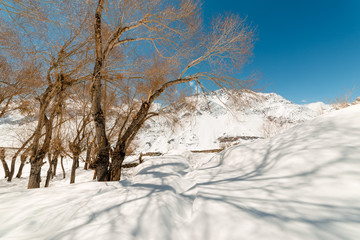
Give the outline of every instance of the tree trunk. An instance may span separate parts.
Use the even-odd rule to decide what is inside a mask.
[[[41,165],[39,161],[32,161],[30,173],[28,184],[28,189],[36,188],[40,188],[41,176]]]
[[[2,163],[4,170],[5,174],[5,178],[9,177],[10,172],[7,164],[5,160],[5,149],[0,149],[0,159]]]
[[[15,171],[16,157],[15,155],[12,159],[11,163],[11,167],[7,181],[10,182],[11,182],[12,179]]]
[[[78,156],[75,163],[77,169],[78,167],[79,169],[79,156]]]
[[[143,102],[139,110],[131,123],[123,135],[119,137],[117,142],[116,147],[112,154],[112,160],[110,168],[110,181],[119,181],[121,176],[121,167],[126,155],[126,149],[130,144],[145,121],[152,102]]]
[[[143,157],[142,159],[143,156],[142,151],[139,156],[139,164],[143,163]]]
[[[49,167],[47,173],[46,181],[45,182],[45,186],[43,187],[48,187],[51,179],[52,173],[52,167],[53,169],[52,163],[51,154],[48,154],[48,159]]]
[[[99,181],[108,181],[109,177],[108,165],[109,165],[105,158],[101,156],[97,158],[99,159],[95,166],[96,174],[96,179]]]
[[[33,155],[30,159],[31,168],[30,173],[28,187],[28,189],[35,188],[40,188],[41,176],[41,168],[43,164],[44,154],[43,152],[33,157]]]
[[[61,156],[61,164],[63,175],[64,180],[66,176],[64,167],[63,162],[63,158],[65,157]]]
[[[37,126],[34,132],[34,138],[32,146],[32,154],[30,158],[31,169],[29,179],[28,185],[28,189],[35,188],[39,188],[41,179],[40,175],[41,173],[41,168],[43,164],[43,160],[47,152],[48,152],[52,135],[52,126],[53,116],[50,116],[50,121],[46,115],[46,111],[55,92],[54,86],[50,85],[47,88],[40,98],[40,105],[39,116]],[[40,145],[42,134],[43,127],[45,127],[45,137],[44,142]]]
[[[105,125],[105,120],[102,109],[101,104],[101,82],[102,78],[101,73],[101,68],[102,62],[97,61],[94,72],[93,94],[93,116],[95,123],[96,137],[98,148],[98,152],[94,164],[96,170],[97,176],[97,181],[107,181],[109,177],[108,166],[109,168],[109,154],[110,148],[106,134]]]
[[[86,157],[84,166],[84,170],[88,170],[90,162],[91,155],[92,145],[91,143],[90,146],[89,144],[86,152]]]
[[[47,172],[46,182],[45,183],[45,187],[48,187],[51,179],[52,173],[52,168],[50,165]]]
[[[122,165],[126,155],[125,150],[124,144],[122,144],[119,148],[115,149],[113,153],[112,154],[112,159],[110,167],[110,181],[119,181],[121,177],[121,173]]]
[[[75,183],[75,181],[76,169],[79,163],[79,154],[77,153],[73,153],[73,161],[71,170],[70,183],[70,184]]]
[[[105,118],[103,112],[101,104],[101,99],[102,93],[101,89],[102,79],[102,70],[105,59],[103,55],[102,44],[102,13],[104,6],[105,0],[99,0],[95,15],[94,29],[95,33],[95,40],[96,60],[93,73],[92,86],[92,111],[93,119],[95,123],[95,135],[98,148],[98,152],[94,164],[98,181],[107,181],[109,177],[109,156],[110,148],[106,134],[105,122]]]
[[[10,175],[12,176],[7,180],[10,181],[11,181],[15,170],[15,161],[20,153],[23,151],[28,144],[33,138],[35,135],[35,131],[22,145],[17,151],[14,155],[12,159],[12,164],[11,168],[12,173]],[[23,153],[20,158],[21,160],[21,164],[20,166],[16,177],[19,178],[21,177],[23,168],[25,164],[27,156],[27,154],[29,149],[28,147]]]
[[[93,180],[96,180],[96,176],[97,176],[96,172],[96,168],[94,171]]]
[[[52,165],[53,169],[51,178],[53,179],[56,175],[57,168],[58,162],[58,158],[59,154],[57,153],[55,153],[53,158],[52,161]]]
[[[47,173],[47,175],[45,185],[44,187],[48,187],[51,179],[52,169],[53,168],[49,167]]]
[[[34,188],[38,188],[40,187],[41,177],[40,178],[41,172],[41,168],[43,164],[43,161],[45,157],[45,151],[49,150],[47,145],[49,140],[46,138],[51,138],[51,136],[46,136],[44,142],[45,142],[43,147],[40,151],[39,153],[34,152],[36,153],[30,158],[31,169],[29,178],[28,189]],[[48,131],[46,135],[51,135],[51,130],[50,133]]]
[[[22,156],[21,154],[21,162],[18,172],[16,176],[16,178],[20,178],[22,174],[22,171],[26,161],[27,157],[24,153]]]

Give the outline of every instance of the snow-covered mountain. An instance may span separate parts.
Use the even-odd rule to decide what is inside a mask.
[[[143,130],[138,137],[141,151],[160,152],[177,152],[187,150],[198,150],[219,149],[231,146],[236,144],[243,143],[273,136],[289,128],[313,118],[331,110],[331,106],[325,104],[320,102],[306,105],[298,105],[293,103],[274,93],[256,93],[248,91],[244,91],[235,99],[228,96],[220,91],[215,94],[206,95],[206,98],[193,96],[187,100],[195,103],[195,110],[191,113],[185,110],[178,112],[179,120],[175,127],[161,119],[156,119],[145,124]]]

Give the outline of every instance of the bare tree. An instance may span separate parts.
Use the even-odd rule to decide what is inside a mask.
[[[75,176],[76,170],[79,166],[79,160],[81,153],[85,150],[87,146],[86,143],[86,139],[89,138],[90,133],[88,128],[86,127],[89,125],[90,121],[90,115],[88,115],[84,110],[84,114],[79,121],[76,121],[75,126],[75,135],[72,140],[73,141],[69,141],[69,148],[72,155],[73,161],[72,167],[71,170],[70,183],[75,183]]]
[[[16,176],[16,178],[21,178],[22,174],[23,168],[25,165],[27,157],[26,153],[25,153],[21,155],[21,163],[19,167],[18,172]]]
[[[91,10],[91,4],[87,4],[80,1],[42,1],[38,0],[24,1],[10,0],[12,1],[0,1],[2,8],[7,14],[5,21],[18,32],[22,34],[22,40],[19,46],[31,61],[32,65],[40,72],[38,78],[40,82],[36,89],[36,98],[39,103],[38,112],[38,119],[32,142],[30,158],[31,167],[28,188],[39,188],[41,179],[40,174],[41,167],[44,163],[43,160],[51,148],[55,122],[58,117],[62,107],[63,102],[59,100],[64,93],[69,88],[78,82],[83,81],[90,76],[87,70],[90,50],[92,50],[88,35],[89,29],[89,14]]]
[[[9,173],[8,179],[9,183],[12,179],[15,171],[15,166],[16,160],[19,154],[24,151],[24,152],[21,156],[21,165],[18,174],[19,177],[18,178],[20,177],[22,173],[22,169],[25,163],[26,159],[26,157],[30,148],[30,147],[27,148],[28,145],[32,140],[35,135],[34,132],[22,145],[16,152],[12,158],[11,165],[11,169]],[[26,149],[25,151],[23,150]]]
[[[98,147],[98,153],[94,163],[96,170],[98,181],[105,181],[109,179],[109,157],[110,147],[106,132],[105,119],[101,103],[102,95],[101,87],[103,80],[103,74],[107,59],[116,47],[124,47],[126,43],[141,41],[149,41],[159,51],[158,46],[165,43],[169,46],[175,45],[174,36],[184,36],[190,32],[194,31],[196,25],[192,19],[196,19],[196,15],[198,10],[196,1],[190,0],[179,0],[170,2],[159,0],[150,1],[146,0],[114,1],[99,0],[96,8],[94,22],[94,33],[96,57],[93,73],[92,88],[92,100],[93,116],[95,124],[96,136],[95,134]],[[107,24],[103,23],[104,18],[103,13],[107,14],[107,19],[111,19],[115,25]]]
[[[164,108],[152,109],[152,105],[162,96],[166,96],[169,104],[177,100],[176,95],[183,85],[193,81],[196,84],[198,89],[204,93],[208,91],[206,82],[210,82],[223,89],[226,93],[231,94],[229,89],[250,88],[253,83],[253,79],[249,79],[242,81],[227,75],[233,71],[241,68],[246,62],[252,54],[254,38],[254,33],[252,28],[246,24],[245,20],[233,15],[229,15],[224,17],[219,17],[214,20],[212,30],[203,40],[201,44],[197,43],[193,48],[189,48],[189,44],[181,47],[176,55],[163,59],[155,57],[151,64],[141,70],[142,76],[138,75],[136,83],[125,85],[129,88],[133,88],[132,92],[138,95],[130,99],[135,99],[135,104],[132,105],[127,102],[127,112],[122,118],[116,142],[112,151],[110,170],[110,180],[115,181],[120,179],[122,162],[127,154],[127,150],[133,141],[140,129],[147,120],[160,115],[164,112]],[[198,70],[194,72],[194,68],[201,69],[210,69],[215,65],[216,69],[205,71]],[[164,105],[164,99],[160,102]],[[141,102],[137,101],[141,98]]]

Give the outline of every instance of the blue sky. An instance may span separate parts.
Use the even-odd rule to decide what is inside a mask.
[[[204,16],[207,22],[215,15],[228,12],[235,13],[247,18],[257,29],[258,40],[255,45],[255,55],[250,65],[245,68],[244,72],[254,70],[262,73],[261,85],[266,87],[264,92],[275,92],[296,103],[323,101],[328,102],[350,91],[355,88],[352,95],[353,99],[360,95],[360,0],[220,0],[203,0]]]

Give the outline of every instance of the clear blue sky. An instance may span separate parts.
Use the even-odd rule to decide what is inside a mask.
[[[255,45],[255,55],[251,63],[243,71],[255,70],[263,74],[261,82],[267,85],[265,92],[275,92],[296,103],[322,101],[326,102],[345,93],[355,87],[352,97],[355,98],[360,95],[360,0],[203,0],[204,18],[208,21],[215,15],[227,12],[236,13],[243,17],[247,16],[249,22],[257,27],[258,40]]]

